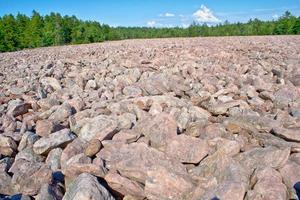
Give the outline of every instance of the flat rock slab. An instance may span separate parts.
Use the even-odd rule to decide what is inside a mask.
[[[207,142],[207,141],[196,138],[182,134],[175,137],[169,142],[167,143],[165,153],[169,156],[175,159],[179,160],[183,163],[189,163],[196,164],[200,162],[207,154],[208,156],[209,148]]]

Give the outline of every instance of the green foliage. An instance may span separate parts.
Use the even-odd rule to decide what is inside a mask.
[[[118,40],[140,38],[153,38],[176,37],[216,36],[235,36],[258,35],[272,35],[295,34],[300,34],[300,17],[296,17],[287,11],[277,20],[269,21],[262,21],[258,19],[249,20],[247,23],[230,23],[226,20],[224,23],[211,26],[205,24],[198,24],[194,22],[187,28],[176,27],[170,28],[129,27],[113,27],[93,21],[83,21],[78,19],[74,16],[62,16],[58,13],[51,13],[45,16],[41,16],[38,12],[34,11],[30,17],[22,14],[12,15],[5,15],[0,18],[0,52],[14,51],[26,48],[32,48],[44,46],[49,46],[69,44],[77,44],[99,42],[111,40]]]

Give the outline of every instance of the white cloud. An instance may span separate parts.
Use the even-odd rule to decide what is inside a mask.
[[[217,18],[210,9],[203,5],[202,4],[199,10],[197,10],[194,14],[193,12],[193,17],[194,17],[196,21],[204,23],[206,22],[209,23],[215,23],[220,22],[220,19]]]
[[[165,13],[165,15],[163,16],[168,17],[174,17],[176,15],[172,13]]]
[[[182,17],[186,17],[182,14],[180,14],[179,17],[184,18]]]
[[[280,17],[276,14],[275,14],[271,17],[274,19],[278,19]]]
[[[157,15],[160,17],[175,17],[175,14],[167,12],[167,13]]]
[[[148,21],[147,24],[148,26],[153,27],[156,25],[156,21]]]

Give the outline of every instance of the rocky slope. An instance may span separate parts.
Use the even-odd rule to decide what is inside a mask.
[[[283,36],[281,37],[243,37],[137,40],[85,45],[44,48],[0,54],[0,194],[2,199],[79,200],[147,199],[152,200],[182,199],[201,200],[211,199],[232,200],[282,200],[296,198],[297,192],[294,188],[300,179],[300,36]]]

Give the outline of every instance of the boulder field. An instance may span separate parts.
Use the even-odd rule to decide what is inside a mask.
[[[41,48],[0,54],[0,200],[12,200],[116,200],[280,200],[297,199],[300,187],[300,36],[267,36],[256,37],[181,38],[119,41],[94,44]]]

